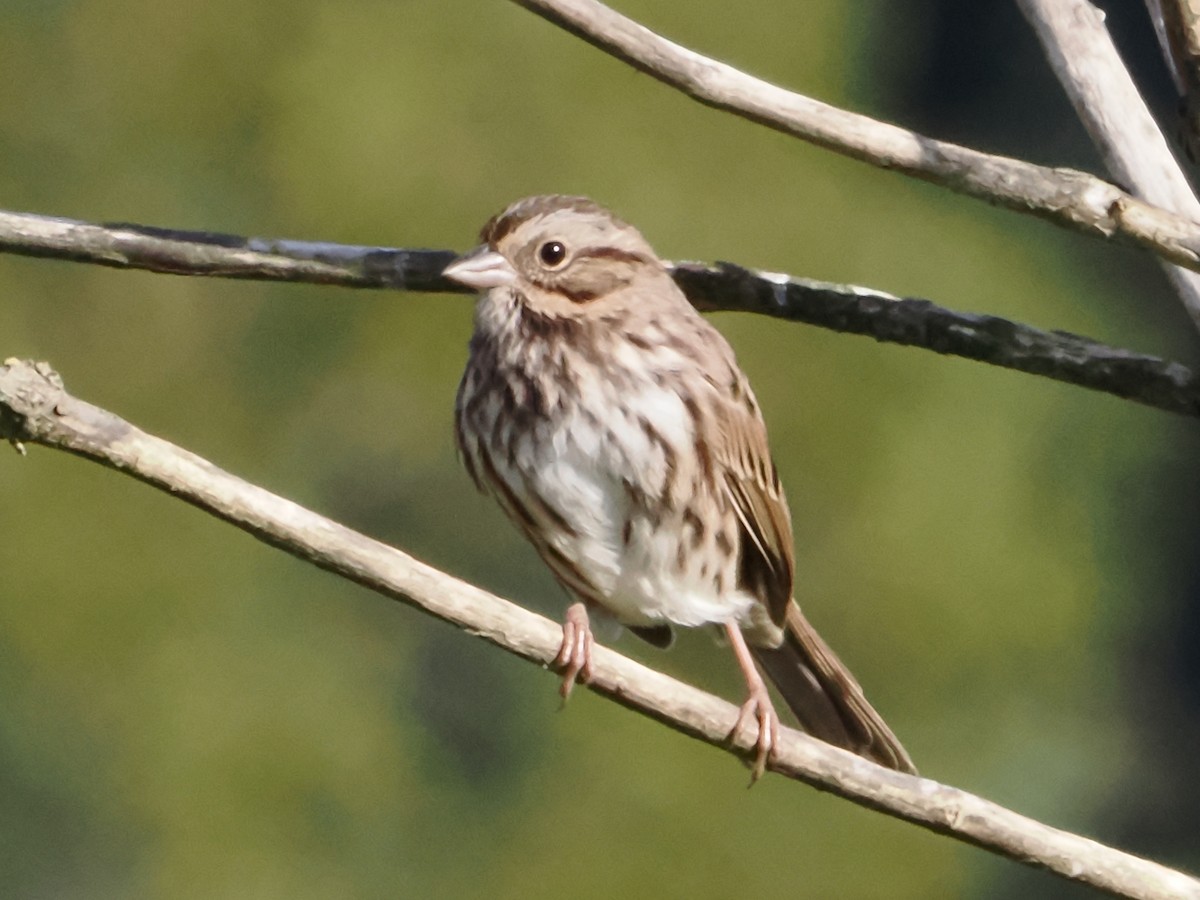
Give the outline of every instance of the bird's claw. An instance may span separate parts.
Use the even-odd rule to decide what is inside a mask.
[[[561,671],[563,678],[559,691],[564,702],[568,699],[577,680],[586,684],[593,678],[592,657],[594,641],[586,608],[581,602],[568,607],[562,628],[563,634],[560,650],[552,662],[553,666]]]
[[[749,696],[742,706],[737,720],[730,734],[730,742],[734,742],[753,721],[757,732],[755,761],[751,771],[751,786],[759,780],[765,772],[768,763],[773,761],[777,750],[781,727],[779,718],[764,686],[759,690],[752,690]]]

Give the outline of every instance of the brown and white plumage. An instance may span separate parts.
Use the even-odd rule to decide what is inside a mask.
[[[476,484],[496,498],[570,594],[579,601],[568,613],[560,662],[565,670],[564,694],[577,675],[588,676],[591,639],[587,613],[607,615],[659,646],[669,643],[671,626],[721,625],[728,634],[750,689],[738,728],[753,719],[759,728],[758,774],[775,744],[779,722],[750,655],[756,656],[804,727],[815,736],[900,770],[913,771],[909,758],[844,666],[807,623],[792,599],[794,572],[789,511],[768,447],[766,429],[754,395],[723,336],[694,310],[639,232],[586,198],[544,195],[515,203],[483,227],[481,247],[449,266],[444,274],[481,290],[469,359],[456,402],[456,437],[465,464]]]

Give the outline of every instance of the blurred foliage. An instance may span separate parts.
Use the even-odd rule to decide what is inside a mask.
[[[17,897],[734,896],[1061,896],[1060,882],[775,778],[746,793],[744,772],[725,757],[581,692],[559,713],[553,678],[448,628],[308,567],[131,480],[37,448],[3,465],[0,513],[0,894]],[[0,196],[3,207],[88,219],[403,246],[468,248],[484,219],[518,195],[552,191],[589,193],[639,225],[665,257],[726,260],[921,296],[1195,361],[1195,335],[1145,258],[831,155],[695,104],[508,3],[455,0],[215,0],[197,5],[138,0],[0,0]],[[801,600],[928,773],[1054,823],[1199,869],[1194,763],[1200,693],[1188,635],[1196,636],[1194,557],[1196,426],[1108,397],[951,358],[749,317],[718,316],[762,398],[795,514]],[[553,616],[563,601],[532,553],[456,467],[450,434],[453,399],[471,321],[464,300],[159,276],[0,256],[2,353],[51,360],[73,391],[231,470]],[[978,4],[985,27],[965,34],[952,1],[628,2],[621,8],[680,41],[827,100],[1048,161],[1090,159],[1063,105],[1046,129],[1024,116],[1031,98],[1056,95],[1026,34],[1011,60],[956,82],[942,50],[969,37],[985,60],[998,4]],[[621,649],[735,699],[740,689],[729,653],[696,633],[666,656],[624,640]]]

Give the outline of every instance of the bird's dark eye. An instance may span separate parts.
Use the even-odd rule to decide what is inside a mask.
[[[560,241],[550,241],[543,244],[539,250],[539,256],[543,263],[549,266],[557,266],[566,258],[566,248]]]

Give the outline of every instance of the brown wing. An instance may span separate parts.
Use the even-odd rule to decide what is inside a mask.
[[[740,372],[736,372],[734,395],[716,426],[720,433],[716,455],[720,485],[731,502],[740,523],[743,537],[740,560],[739,583],[766,605],[772,621],[782,626],[792,597],[794,569],[790,515],[778,475],[770,456],[765,425],[749,387]]]
[[[913,762],[882,718],[870,705],[852,674],[815,631],[792,601],[794,568],[790,515],[779,479],[769,453],[765,427],[749,388],[738,372],[734,396],[719,427],[721,431],[716,460],[721,469],[721,482],[742,526],[738,584],[765,604],[773,621],[784,628],[784,641],[779,647],[751,646],[753,653],[805,729],[814,736],[898,770],[915,774]]]

